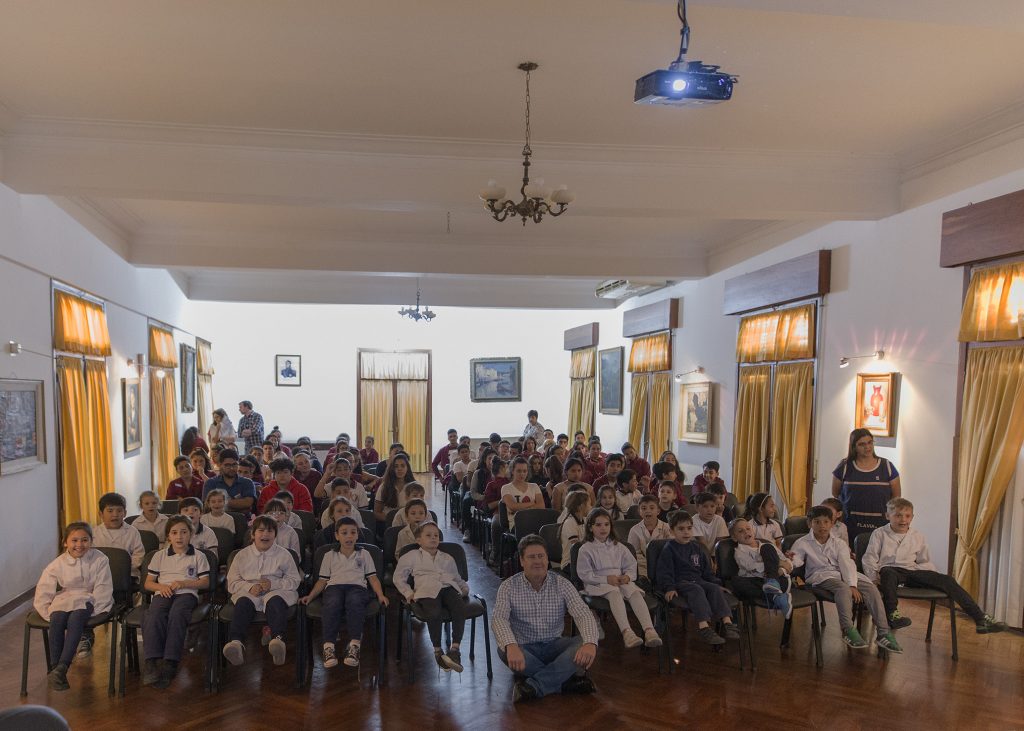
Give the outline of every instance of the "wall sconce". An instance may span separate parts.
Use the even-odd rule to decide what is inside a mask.
[[[873,358],[876,360],[884,360],[884,350],[876,350],[876,351],[868,355],[845,356],[840,359],[839,364],[839,368],[847,368],[849,365],[851,360],[860,359]]]
[[[674,379],[676,383],[681,383],[685,377],[685,376],[690,375],[695,373],[700,374],[704,374],[704,368],[698,365],[695,369],[686,372],[680,373],[674,375]]]
[[[8,347],[7,349],[10,356],[14,357],[18,355],[22,352],[22,345],[18,342],[12,340],[8,342]]]
[[[146,358],[144,354],[138,353],[133,360],[131,357],[127,361],[128,367],[136,369],[139,378],[142,379],[145,377],[146,363]]]

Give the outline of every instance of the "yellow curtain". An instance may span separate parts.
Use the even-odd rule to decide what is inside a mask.
[[[649,372],[671,370],[671,333],[667,331],[632,339],[627,371],[632,372]]]
[[[657,373],[652,376],[650,407],[650,450],[652,455],[659,455],[669,447],[671,387],[671,373]]]
[[[362,379],[422,380],[427,380],[429,372],[429,354],[425,352],[360,352],[360,371]]]
[[[647,407],[649,376],[645,374],[633,374],[631,384],[631,402],[629,422],[629,440],[641,455],[645,455],[646,451],[643,447],[643,437]]]
[[[89,486],[90,498],[89,505],[95,505],[103,493],[114,490],[114,461],[107,375],[105,361],[85,360],[85,386],[87,411],[85,417],[87,429],[91,482]]]
[[[581,385],[581,405],[580,409],[581,417],[578,428],[588,435],[592,435],[594,431],[595,403],[596,399],[596,384],[595,379],[592,377],[578,380]],[[571,431],[575,432],[576,428]]]
[[[596,348],[582,348],[572,351],[571,356],[570,379],[594,378],[596,371]]]
[[[803,515],[806,511],[810,491],[808,481],[808,464],[813,396],[813,362],[790,363],[776,366],[774,390],[772,401],[771,438],[772,450],[772,473],[788,515]]]
[[[740,368],[734,434],[732,490],[741,504],[749,495],[765,490],[764,461],[767,457],[768,418],[769,408],[769,386],[771,379],[771,366],[750,366]]]
[[[398,415],[398,424],[399,440],[404,446],[410,457],[410,462],[414,472],[428,472],[431,458],[427,452],[426,441],[427,381],[423,380],[397,381]]]
[[[213,365],[212,352],[212,344],[208,341],[198,338],[196,340],[197,358],[196,362],[197,374],[208,375],[213,375],[215,372]]]
[[[973,273],[963,307],[958,340],[963,342],[1013,340],[1024,338],[1024,261],[979,270]]]
[[[150,403],[151,461],[153,489],[159,492],[163,491],[176,474],[172,462],[179,452],[177,424],[177,416],[178,410],[176,401],[174,371],[169,369],[150,367]]]
[[[1024,440],[1024,347],[995,347],[970,350],[968,357],[960,433],[958,476],[958,538],[954,562],[954,578],[970,593],[976,596],[978,591],[978,568],[977,553],[990,534],[993,522],[1000,509]]]
[[[568,431],[571,434],[578,430],[582,430],[586,434],[593,434],[594,418],[596,358],[596,348],[584,348],[572,351],[570,371],[570,403],[569,408]]]
[[[214,405],[212,390],[212,377],[214,373],[212,354],[212,343],[197,337],[196,342],[197,356],[196,360],[197,380],[197,397],[198,427],[201,436],[206,439],[212,420],[212,412]]]
[[[774,312],[748,316],[741,319],[737,343],[737,362],[748,363],[794,360],[815,357],[815,304],[809,304]]]
[[[103,306],[59,290],[54,290],[54,350],[97,356],[109,356],[111,352],[110,338]]]
[[[61,476],[63,523],[83,520],[93,524],[97,522],[98,506],[92,495],[91,464],[89,456],[89,432],[87,400],[82,370],[82,359],[62,356],[57,358],[57,372],[60,402]]]
[[[393,440],[393,390],[391,381],[371,380],[361,380],[360,385],[360,428],[359,443],[362,443],[366,436],[374,436],[380,453],[386,454],[388,447]]]
[[[153,367],[166,368],[174,368],[178,366],[178,359],[173,337],[170,331],[150,325],[149,330],[149,365]]]

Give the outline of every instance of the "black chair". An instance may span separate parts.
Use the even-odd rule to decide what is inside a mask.
[[[216,557],[216,565],[211,564],[211,568],[218,569],[221,567],[226,567],[228,558],[234,549],[235,535],[227,529],[209,526],[205,528],[213,531],[217,538],[218,542]]]
[[[515,517],[515,526],[513,530],[504,534],[499,557],[499,571],[504,560],[504,549],[507,542],[511,546],[512,574],[519,571],[519,560],[517,546],[519,541],[527,535],[539,533],[541,526],[556,523],[559,516],[559,511],[543,508],[519,511]]]
[[[235,523],[234,542],[234,548],[239,549],[245,546],[245,539],[248,529],[248,520],[246,514],[234,511],[227,511],[227,514],[231,516]]]
[[[541,526],[539,534],[544,540],[549,560],[549,567],[553,570],[562,573],[561,565],[562,555],[562,550],[560,538],[560,525],[556,523]]]
[[[119,694],[125,696],[126,667],[130,664],[137,675],[140,670],[138,642],[138,632],[143,626],[152,598],[152,592],[145,591],[144,587],[149,565],[156,551],[147,553],[143,560],[140,570],[142,593],[142,602],[122,615],[120,622],[121,626]],[[199,590],[201,595],[205,594],[205,600],[201,598],[190,618],[189,627],[208,622],[212,607],[212,598],[217,587],[218,577],[217,562],[219,557],[211,550],[203,550],[210,567],[209,582],[206,589]],[[209,678],[209,668],[206,668],[205,676]]]
[[[107,612],[93,615],[88,621],[86,626],[90,629],[110,624],[110,655],[109,662],[108,695],[113,696],[116,690],[115,679],[117,652],[117,623],[120,616],[132,603],[133,583],[131,569],[131,557],[124,549],[101,547],[95,549],[107,555],[110,566],[114,606]],[[27,697],[27,681],[31,634],[32,629],[42,631],[45,657],[48,674],[53,668],[50,661],[50,652],[48,632],[50,623],[33,609],[27,613],[25,622],[20,696]]]
[[[179,508],[180,500],[174,499],[167,500],[162,500],[159,512],[166,515],[174,515],[179,513]]]
[[[233,617],[234,611],[234,603],[230,601],[216,608],[210,615],[211,626],[209,648],[210,655],[209,662],[209,689],[213,692],[218,692],[225,663],[222,653],[226,629]],[[265,612],[257,611],[252,623],[258,626],[267,624]],[[288,620],[296,619],[298,613],[297,605],[293,605],[288,608]],[[301,561],[300,557],[290,550],[300,576],[302,574]],[[227,564],[228,572],[239,550],[235,550],[230,554]]]
[[[952,661],[958,661],[958,653],[956,619],[956,609],[954,600],[944,592],[934,589],[928,588],[908,587],[901,584],[897,590],[897,598],[928,601],[930,605],[929,618],[925,641],[930,644],[936,606],[937,602],[947,602],[950,610],[950,621],[952,652]],[[871,532],[859,533],[855,538],[854,546],[858,571],[863,571],[863,557],[866,551]]]
[[[788,516],[785,520],[783,528],[785,535],[802,535],[809,532],[809,526],[806,516]]]
[[[640,518],[639,509],[638,505],[631,505],[625,514],[624,519],[633,520],[639,520]]]
[[[577,573],[578,554],[583,542],[576,542],[570,546],[570,579],[575,587],[579,590],[584,601],[592,610],[602,615],[610,614],[610,606],[608,600],[603,596],[593,596],[583,593],[584,586]],[[667,616],[664,603],[651,593],[645,591],[644,596],[645,603],[654,620],[656,625],[663,625],[667,634]],[[658,655],[659,674],[662,670],[663,650],[659,650]],[[631,544],[620,541],[630,552],[635,557],[635,549]],[[663,647],[668,643],[663,639]]]
[[[143,545],[145,551],[147,552],[158,550],[160,546],[160,541],[156,534],[151,531],[145,530],[139,530],[139,532]]]
[[[812,636],[815,649],[817,667],[822,667],[821,628],[817,600],[809,591],[793,586],[790,592],[790,599],[793,610],[811,608]],[[735,557],[736,543],[731,539],[721,539],[716,544],[716,554],[718,574],[726,586],[730,586],[740,573]],[[756,660],[754,655],[753,630],[757,627],[753,616],[757,608],[770,609],[767,599],[763,596],[752,602],[747,600],[741,603],[741,611],[745,612],[744,625],[748,651],[752,670],[756,670]],[[785,620],[780,640],[780,649],[789,646],[792,618]]]
[[[311,621],[322,621],[323,604],[322,595],[299,607],[299,657],[296,664],[297,672],[297,686],[301,687],[311,681],[314,663],[314,646],[311,628]],[[367,609],[366,621],[373,620],[376,636],[376,648],[378,655],[378,670],[372,685],[382,684],[385,671],[387,650],[386,629],[386,612],[374,596]],[[357,547],[367,551],[372,557],[378,578],[383,577],[384,567],[384,558],[382,550],[378,546],[366,543],[357,543]],[[314,584],[319,578],[319,572],[323,560],[328,551],[333,550],[334,545],[324,545],[316,551],[313,561],[313,569],[309,579]]]
[[[317,516],[312,512],[308,511],[294,510],[293,512],[298,515],[302,523],[302,532],[306,534],[307,545],[312,545],[315,534],[319,527],[319,521]]]
[[[626,518],[614,521],[613,528],[614,528],[615,534],[619,541],[626,542],[630,531],[634,526],[642,521],[638,518],[630,518]]]
[[[363,522],[364,527],[368,530],[375,536],[375,541],[378,534],[377,527],[377,519],[372,509],[365,508],[367,509],[358,509]]]
[[[472,593],[466,599],[466,618],[471,621],[469,659],[475,660],[476,618],[482,617],[483,637],[487,666],[487,676],[490,681],[493,677],[487,606],[485,599],[477,593]],[[403,622],[410,654],[414,652],[412,618],[425,623],[426,618],[416,601],[408,603],[403,600],[398,606],[399,618],[399,632],[396,656],[398,663],[402,658],[402,636]],[[448,554],[455,560],[460,575],[464,581],[468,581],[468,565],[464,547],[459,543],[441,542],[438,549]],[[415,657],[409,656],[407,664],[408,682],[412,684],[415,680]],[[403,549],[402,554],[416,547],[411,545]],[[445,624],[451,624],[449,619]]]

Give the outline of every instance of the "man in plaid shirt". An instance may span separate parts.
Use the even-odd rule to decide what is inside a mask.
[[[492,615],[492,625],[499,655],[512,671],[522,678],[516,682],[513,692],[514,702],[529,700],[553,693],[592,693],[596,691],[594,683],[585,674],[595,660],[598,638],[598,630],[595,618],[571,583],[562,576],[549,570],[549,561],[544,541],[539,535],[528,535],[519,542],[519,552],[523,571],[504,581],[499,587]],[[570,614],[580,630],[580,636],[562,637],[566,611]]]
[[[264,424],[263,417],[258,413],[253,410],[251,401],[246,400],[239,403],[239,410],[243,417],[238,422],[237,432],[244,440],[246,453],[253,447],[261,447],[264,439]]]

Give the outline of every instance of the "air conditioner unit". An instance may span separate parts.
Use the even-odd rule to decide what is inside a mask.
[[[622,300],[660,289],[668,285],[665,280],[642,279],[615,279],[603,282],[596,287],[595,295],[600,298]]]

